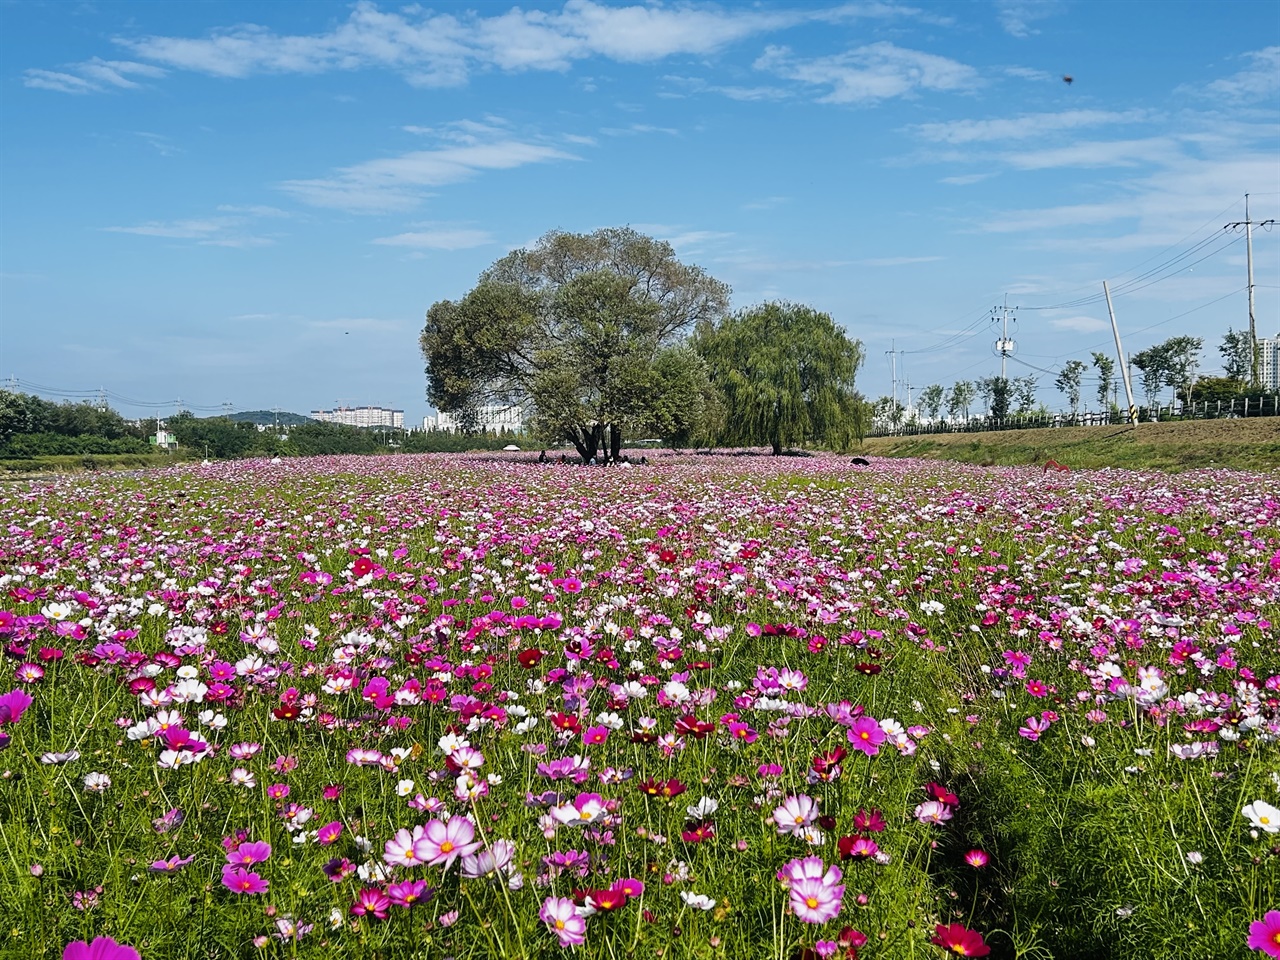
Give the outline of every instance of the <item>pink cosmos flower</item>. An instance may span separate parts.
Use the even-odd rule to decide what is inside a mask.
[[[384,844],[384,860],[387,864],[410,867],[418,866],[427,862],[429,856],[428,849],[425,845],[425,829],[421,826],[417,826],[411,831],[403,828],[397,831],[394,837]]]
[[[953,811],[949,806],[940,802],[931,800],[918,805],[915,809],[914,814],[917,820],[923,824],[931,823],[939,826],[953,817]]]
[[[180,858],[175,855],[166,860],[159,860],[151,863],[148,868],[151,872],[160,873],[176,873],[182,868],[193,861],[194,855],[189,856],[185,858]]]
[[[1050,722],[1039,717],[1029,717],[1018,731],[1019,735],[1029,740],[1034,741],[1038,740],[1041,734],[1049,729]]]
[[[821,880],[806,877],[792,884],[789,894],[791,906],[797,918],[806,923],[823,923],[833,919],[839,914],[842,908],[842,899],[845,888],[842,884],[828,885]]]
[[[109,937],[102,936],[95,938],[90,944],[83,941],[74,941],[67,944],[62,955],[62,960],[140,960],[140,955],[134,948],[120,943]]]
[[[333,821],[324,825],[317,830],[317,842],[321,845],[329,845],[336,841],[340,836],[343,830],[343,825],[338,821]]]
[[[989,863],[990,859],[989,855],[984,851],[978,849],[974,849],[967,852],[964,857],[965,862],[971,866],[978,868],[984,867]]]
[[[579,915],[573,900],[566,898],[559,898],[552,896],[545,899],[538,916],[558,939],[561,947],[570,947],[585,943],[586,921]]]
[[[493,842],[490,848],[481,850],[476,853],[463,856],[461,871],[464,878],[478,878],[491,876],[507,868],[515,857],[515,846],[511,841],[499,839]]]
[[[864,716],[856,719],[852,724],[847,733],[847,739],[854,747],[869,756],[877,755],[879,746],[886,740],[887,736],[876,720],[870,717]]]
[[[269,883],[256,873],[250,872],[243,868],[228,864],[223,867],[221,880],[224,886],[233,893],[254,895],[265,892],[269,887]]]
[[[1261,920],[1255,921],[1250,924],[1247,945],[1251,950],[1259,951],[1273,958],[1280,958],[1280,911],[1268,911]]]
[[[447,872],[457,858],[473,853],[482,846],[479,842],[474,842],[475,830],[470,820],[464,817],[453,817],[446,821],[432,820],[426,825],[425,834],[419,844],[415,844],[415,852],[424,858],[429,865],[442,865]]]
[[[990,950],[980,934],[957,923],[945,925],[936,924],[936,934],[930,941],[957,956],[970,957],[979,957],[988,955]]]

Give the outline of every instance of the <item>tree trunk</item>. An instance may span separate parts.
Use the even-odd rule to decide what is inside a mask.
[[[772,456],[778,456],[782,454],[782,443],[779,437],[775,436],[771,441],[772,451]]]
[[[601,434],[602,428],[598,425],[588,428],[581,428],[575,427],[568,433],[567,437],[573,444],[583,462],[586,463],[595,457],[600,447]]]
[[[619,460],[620,454],[622,434],[619,426],[615,423],[610,425],[610,440],[609,447],[610,459],[616,462]]]

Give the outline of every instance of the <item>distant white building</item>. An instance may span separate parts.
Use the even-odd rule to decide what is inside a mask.
[[[489,405],[479,408],[478,428],[482,430],[522,432],[524,427],[524,411],[520,405]],[[457,432],[461,429],[457,418],[446,412],[441,412],[424,417],[423,426],[425,430],[438,430],[446,432]]]
[[[404,411],[387,408],[370,406],[360,407],[341,407],[331,410],[312,410],[310,414],[311,418],[318,421],[360,427],[381,427],[404,428]]]
[[[178,446],[177,436],[160,427],[150,439],[151,444],[160,449],[167,450],[175,450]]]
[[[1261,338],[1257,341],[1259,353],[1258,359],[1259,375],[1260,381],[1263,388],[1272,391],[1280,391],[1280,337],[1273,338]]]

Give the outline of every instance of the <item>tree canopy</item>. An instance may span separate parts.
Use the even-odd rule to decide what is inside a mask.
[[[789,444],[818,442],[843,450],[864,433],[867,416],[865,403],[855,388],[855,375],[864,357],[860,341],[851,340],[829,315],[798,304],[774,302],[743,310],[715,325],[701,326],[695,341],[707,364],[712,382],[724,396],[726,417],[724,437],[729,443],[768,444],[776,456]]]
[[[696,322],[714,323],[727,309],[729,289],[697,267],[680,263],[670,245],[623,227],[583,235],[552,231],[530,248],[516,250],[494,263],[460,301],[439,300],[429,309],[420,344],[427,365],[428,397],[437,408],[457,415],[464,425],[476,423],[480,407],[491,404],[533,406],[532,427],[547,440],[570,440],[585,460],[607,443],[616,458],[624,432],[653,432],[667,439],[698,434],[710,394],[702,358],[684,346],[684,335]]]

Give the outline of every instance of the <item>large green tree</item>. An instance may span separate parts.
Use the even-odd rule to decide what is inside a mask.
[[[517,250],[494,263],[460,301],[441,300],[430,307],[420,343],[427,366],[428,397],[439,409],[455,414],[464,425],[476,423],[481,406],[519,404],[533,407],[533,428],[547,440],[570,440],[584,459],[590,459],[605,445],[616,458],[624,432],[654,432],[665,438],[697,435],[708,391],[702,359],[684,346],[686,333],[698,322],[713,323],[727,310],[729,288],[695,266],[680,263],[670,245],[622,227],[583,235],[552,231],[530,248]],[[676,410],[671,395],[689,400]]]
[[[864,358],[861,343],[848,337],[829,315],[797,303],[772,302],[743,310],[716,325],[700,326],[696,340],[713,382],[724,397],[726,417],[724,440],[738,445],[768,444],[776,456],[789,444],[813,442],[844,450],[864,434],[868,409],[855,387],[855,375]]]

